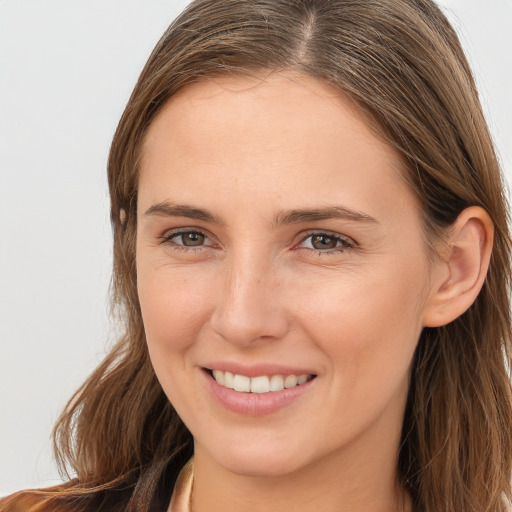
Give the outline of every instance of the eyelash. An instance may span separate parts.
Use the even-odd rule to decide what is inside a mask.
[[[313,231],[305,234],[300,240],[297,246],[295,246],[295,250],[305,250],[316,255],[330,255],[337,254],[352,250],[356,247],[356,243],[349,237],[331,232],[317,231]],[[200,251],[205,247],[204,243],[196,246],[188,246],[184,244],[177,244],[174,240],[185,235],[198,235],[204,237],[204,240],[210,240],[209,236],[203,231],[196,229],[179,229],[181,230],[166,233],[161,239],[161,244],[166,244],[175,251],[186,251],[193,252]],[[335,247],[323,250],[312,247],[300,247],[300,245],[314,237],[323,237],[331,240],[336,243]],[[205,245],[211,247],[212,245]]]
[[[194,252],[202,250],[204,244],[196,246],[187,246],[184,244],[179,244],[174,241],[177,237],[182,237],[185,235],[198,235],[202,236],[206,240],[210,240],[207,234],[199,230],[195,229],[179,229],[181,230],[166,233],[165,235],[161,237],[161,244],[166,244],[172,249],[176,251],[190,251]]]
[[[337,254],[346,252],[354,249],[356,245],[352,239],[346,236],[331,232],[317,231],[306,233],[299,243],[302,244],[307,240],[316,237],[322,237],[330,239],[336,242],[336,244],[334,248],[323,250],[317,249],[310,247],[299,247],[298,249],[306,250],[320,256]]]

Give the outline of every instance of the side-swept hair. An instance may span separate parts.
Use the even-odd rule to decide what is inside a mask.
[[[151,55],[130,98],[113,139],[108,167],[114,242],[113,302],[126,324],[125,334],[100,366],[74,395],[57,423],[54,433],[57,458],[63,468],[70,468],[77,477],[57,489],[40,491],[40,510],[96,510],[146,512],[165,509],[178,472],[192,452],[192,438],[162,391],[150,364],[136,288],[135,253],[137,194],[141,145],[149,125],[167,100],[185,85],[220,74],[260,74],[275,70],[295,70],[330,85],[352,99],[370,118],[383,139],[401,154],[408,167],[404,177],[422,206],[426,239],[433,244],[466,207],[477,205],[487,210],[494,224],[495,238],[488,276],[477,299],[467,312],[447,326],[423,330],[415,355],[403,427],[398,472],[401,486],[411,494],[415,512],[503,512],[503,499],[510,499],[512,410],[509,373],[511,340],[509,302],[510,280],[510,244],[506,205],[499,165],[471,73],[456,34],[438,7],[430,0],[195,0],[166,31]]]

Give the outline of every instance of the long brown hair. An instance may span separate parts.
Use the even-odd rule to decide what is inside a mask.
[[[66,510],[125,510],[143,512],[164,509],[179,471],[192,452],[192,437],[163,393],[150,364],[136,288],[135,252],[137,193],[140,151],[146,130],[167,100],[185,85],[223,73],[260,75],[273,70],[293,69],[324,82],[350,97],[371,119],[384,140],[398,150],[408,164],[405,178],[422,205],[426,238],[433,243],[467,206],[478,205],[487,210],[495,226],[495,240],[488,276],[475,303],[459,318],[445,327],[424,329],[414,359],[402,435],[398,472],[401,485],[410,493],[416,511],[501,512],[511,492],[512,447],[510,437],[512,420],[510,374],[511,337],[509,308],[510,248],[506,206],[500,170],[472,76],[456,34],[432,0],[195,0],[164,34],[151,55],[132,94],[113,139],[108,166],[114,246],[113,303],[126,328],[118,344],[67,405],[54,430],[57,459],[62,468],[70,468],[77,476],[59,488],[39,492],[55,511],[59,502]]]

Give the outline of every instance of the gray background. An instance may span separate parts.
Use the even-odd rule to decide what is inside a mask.
[[[107,299],[111,257],[111,242],[105,169],[109,145],[118,119],[148,54],[169,22],[187,4],[187,0],[0,0],[0,496],[22,488],[48,485],[60,481],[51,457],[49,435],[53,424],[69,396],[103,357],[107,343],[115,338],[114,329],[109,326]],[[442,0],[441,4],[458,30],[476,75],[485,108],[509,181],[512,177],[512,0]]]

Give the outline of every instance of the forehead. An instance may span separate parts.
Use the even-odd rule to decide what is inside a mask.
[[[273,197],[295,207],[297,202],[333,201],[351,206],[388,209],[393,202],[398,207],[417,208],[411,192],[400,177],[404,166],[399,154],[383,141],[371,126],[368,119],[352,101],[328,85],[309,77],[293,74],[275,73],[265,77],[217,77],[187,86],[171,98],[158,114],[149,129],[143,145],[139,196],[144,201],[155,201],[165,194],[180,194],[179,201],[193,201],[202,190],[207,198],[216,193],[232,198],[231,204],[249,191],[256,197]]]
[[[230,128],[242,127],[246,133],[249,129],[256,132],[258,128],[267,132],[272,125],[285,124],[290,128],[284,134],[281,129],[279,135],[283,136],[301,124],[302,131],[316,131],[318,122],[325,125],[335,117],[339,129],[344,126],[354,132],[367,133],[373,137],[382,139],[374,129],[376,125],[370,117],[349,98],[325,83],[303,74],[288,72],[275,72],[265,75],[257,76],[235,75],[213,77],[185,86],[170,98],[157,115],[146,135],[143,147],[143,155],[159,135],[171,136],[177,138],[185,134],[184,129],[192,129],[198,137],[205,136],[210,140],[217,138],[225,141]],[[243,134],[232,129],[231,134],[233,139],[239,139]],[[223,132],[211,130],[212,126],[229,128]],[[251,116],[250,126],[245,122],[247,114]]]

